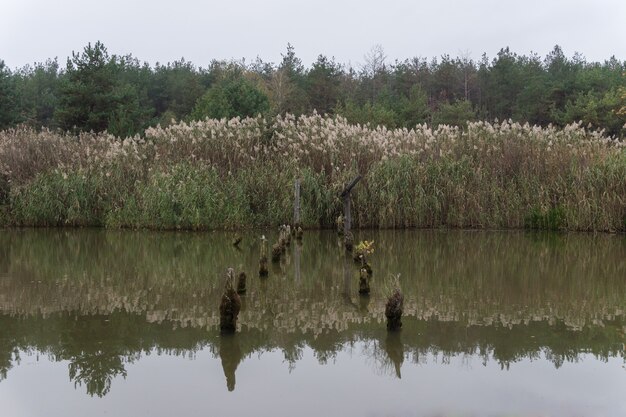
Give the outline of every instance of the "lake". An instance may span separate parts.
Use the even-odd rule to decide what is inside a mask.
[[[277,231],[245,231],[239,248],[232,246],[233,233],[114,231],[94,229],[0,230],[0,415],[4,417],[67,416],[542,416],[622,417],[626,415],[626,236],[620,235],[441,230],[356,231],[356,240],[373,240],[371,295],[358,295],[358,264],[346,255],[338,236],[330,231],[306,231],[301,246],[293,241],[279,264],[270,264],[268,277],[257,276],[261,233],[276,241]],[[218,308],[228,267],[248,273],[236,334],[220,334]],[[386,295],[393,277],[398,277],[404,297],[403,329],[389,333],[385,323]]]

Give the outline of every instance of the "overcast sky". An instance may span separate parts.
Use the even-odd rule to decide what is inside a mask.
[[[80,51],[89,42],[102,41],[112,54],[131,54],[143,61],[167,63],[182,57],[203,68],[213,59],[252,59],[259,55],[265,61],[278,62],[289,41],[307,67],[320,53],[335,58],[339,62],[359,67],[366,53],[376,44],[382,45],[390,61],[418,56],[430,58],[447,54],[458,56],[467,53],[476,60],[485,52],[492,59],[502,47],[509,46],[514,53],[527,54],[533,51],[545,56],[556,43],[560,45],[568,57],[579,51],[589,60],[602,61],[614,55],[621,60],[626,59],[626,0],[415,0],[308,0],[221,0],[0,0],[0,58],[11,68],[55,57],[63,64],[72,51]]]

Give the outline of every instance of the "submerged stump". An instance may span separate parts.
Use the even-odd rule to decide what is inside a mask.
[[[272,254],[271,259],[273,263],[278,263],[280,260],[281,255],[283,252],[283,250],[280,244],[281,243],[277,243],[272,246]]]
[[[268,275],[268,262],[267,240],[264,235],[261,238],[261,246],[259,262],[259,276],[263,277]]]
[[[359,283],[359,294],[364,295],[366,295],[370,293],[370,276],[365,268],[361,268],[360,270]]]
[[[246,291],[246,284],[247,278],[246,273],[242,271],[238,276],[237,283],[237,293],[240,294],[244,294]]]
[[[236,324],[239,312],[241,308],[241,301],[239,296],[235,290],[233,285],[234,277],[234,270],[229,267],[227,275],[224,291],[222,295],[219,309],[220,311],[220,329],[222,332],[231,333],[236,330]]]
[[[268,262],[267,257],[261,257],[259,261],[259,276],[261,276],[263,277],[268,275]]]
[[[365,261],[365,262],[362,263],[361,269],[364,269],[367,273],[370,278],[372,277],[373,271],[369,263]]]
[[[289,245],[291,244],[292,232],[291,226],[290,225],[286,225],[284,233],[285,241],[286,239],[286,244]]]
[[[402,325],[401,319],[403,311],[403,296],[400,289],[396,288],[393,293],[389,298],[386,304],[385,311],[385,315],[387,319],[387,329],[392,331],[400,329]]]

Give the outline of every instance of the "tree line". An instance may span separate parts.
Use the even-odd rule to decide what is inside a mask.
[[[613,57],[603,62],[588,62],[579,54],[567,58],[558,45],[544,58],[536,54],[519,55],[504,47],[493,60],[484,55],[478,62],[466,56],[453,58],[447,55],[429,60],[418,57],[389,63],[383,49],[377,46],[370,51],[359,68],[343,65],[321,54],[307,69],[290,44],[277,65],[258,58],[253,61],[212,61],[205,69],[183,59],[170,63],[151,66],[130,55],[111,55],[102,42],[87,45],[81,52],[73,52],[63,68],[55,58],[11,71],[0,59],[0,130],[21,124],[70,131],[107,131],[118,136],[141,134],[148,126],[167,125],[173,121],[265,115],[318,113],[342,116],[354,123],[410,128],[420,123],[461,125],[472,120],[510,119],[541,125],[555,124],[559,126],[578,121],[604,130],[611,135],[623,135],[626,118],[626,62]]]

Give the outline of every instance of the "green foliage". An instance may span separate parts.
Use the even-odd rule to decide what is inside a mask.
[[[269,102],[268,97],[253,84],[242,76],[235,76],[220,81],[213,85],[197,102],[191,116],[195,120],[200,120],[207,117],[212,118],[254,117],[260,114],[266,114],[269,110]]]
[[[626,193],[626,153],[622,144],[577,126],[545,129],[517,124],[469,123],[464,130],[443,125],[434,130],[420,124],[411,130],[360,127],[346,123],[345,119],[316,116],[301,117],[206,120],[149,130],[147,139],[136,137],[122,141],[105,134],[74,136],[29,129],[0,132],[0,200],[2,225],[105,225],[111,227],[143,227],[163,229],[205,229],[265,226],[290,222],[293,214],[293,180],[301,178],[301,219],[304,227],[332,227],[343,206],[338,194],[357,173],[364,176],[352,194],[355,227],[424,227],[521,228],[624,231],[623,197]]]
[[[411,128],[418,124],[426,123],[430,121],[430,110],[428,104],[428,98],[426,92],[418,85],[413,85],[410,90],[408,97],[402,96],[397,105],[397,111],[404,127]]]
[[[56,60],[49,60],[44,63],[37,63],[33,67],[27,66],[18,71],[15,76],[16,88],[16,93],[19,100],[20,122],[36,128],[47,127],[55,127],[54,118],[54,112],[58,105],[59,97],[60,75],[58,61]]]
[[[309,108],[313,109],[321,114],[332,114],[339,100],[342,70],[341,66],[335,62],[322,55],[319,55],[316,62],[314,62],[306,77],[306,93],[309,100]]]
[[[107,204],[102,200],[102,189],[104,185],[102,179],[96,175],[91,175],[85,172],[62,173],[58,171],[39,175],[28,185],[13,189],[10,196],[12,222],[18,225],[29,226],[99,226],[104,224],[102,216]]]
[[[13,125],[18,121],[18,117],[16,113],[16,93],[15,88],[10,70],[5,65],[4,61],[0,60],[0,130],[5,129]]]
[[[235,194],[231,195],[229,188],[220,179],[215,170],[194,168],[187,165],[176,165],[166,172],[154,174],[147,183],[138,190],[140,206],[139,211],[141,224],[145,227],[164,229],[190,229],[194,230],[238,226],[242,225],[242,206],[244,202]]]
[[[130,56],[110,55],[102,42],[97,42],[72,55],[63,71],[54,59],[11,72],[0,63],[0,130],[23,122],[35,128],[59,128],[73,132],[106,130],[121,137],[143,133],[147,127],[183,120],[263,114],[268,116],[290,114],[340,114],[353,123],[410,128],[425,123],[464,125],[469,119],[494,120],[512,120],[545,126],[551,124],[562,126],[578,120],[606,130],[607,134],[623,137],[626,110],[624,94],[626,63],[612,58],[601,63],[587,62],[579,55],[568,58],[558,46],[544,59],[535,54],[524,57],[504,47],[492,61],[485,56],[477,63],[467,57],[431,59],[417,58],[387,63],[384,51],[378,46],[370,51],[361,70],[342,65],[322,55],[307,69],[290,44],[277,65],[257,59],[253,63],[214,61],[206,68],[199,68],[184,59],[153,67]]]
[[[176,120],[182,120],[188,117],[191,113],[197,101],[204,93],[208,84],[206,80],[206,74],[201,70],[196,69],[192,64],[183,59],[166,65],[157,65],[151,73],[149,78],[148,91],[148,96],[152,105],[154,106],[156,117],[160,120],[164,119],[163,115],[167,112],[171,113]],[[171,117],[167,117],[166,120],[168,123]]]
[[[137,80],[131,84],[125,81],[121,74],[129,74],[139,65],[131,59],[109,55],[105,46],[99,42],[94,45],[88,44],[82,53],[74,53],[67,63],[65,75],[61,82],[58,107],[55,113],[56,124],[63,129],[73,131],[88,131],[101,132],[106,130],[115,135],[125,137],[141,132],[148,125],[149,115],[153,112],[141,100],[140,90],[144,95],[146,92]]]
[[[298,115],[304,114],[310,109],[306,89],[306,80],[307,74],[300,58],[296,56],[294,47],[288,43],[286,53],[282,54],[282,60],[275,71],[281,75],[273,86],[277,88],[277,92],[280,97],[277,104],[276,112],[280,114],[288,113]]]
[[[433,115],[433,125],[438,125],[443,124],[457,126],[465,126],[468,122],[476,120],[476,113],[472,108],[472,104],[468,101],[464,100],[460,100],[453,103],[443,103]]]
[[[546,210],[542,210],[538,208],[534,208],[526,218],[526,227],[531,229],[550,230],[556,231],[565,228],[567,224],[566,214],[564,209],[558,206],[556,207],[552,207]]]
[[[107,130],[109,117],[117,108],[115,69],[115,60],[110,57],[106,48],[102,43],[98,42],[93,46],[89,43],[82,53],[73,53],[72,58],[67,60],[66,71],[66,76],[61,87],[60,101],[55,117],[60,128],[67,130],[72,130],[100,132]]]
[[[619,132],[626,121],[626,115],[619,115],[618,111],[620,107],[621,99],[619,92],[615,89],[612,89],[601,95],[593,92],[581,93],[572,101],[568,101],[565,107],[562,111],[554,110],[553,117],[561,124],[566,124],[578,121],[595,128],[604,128],[611,132]]]
[[[305,226],[314,227],[326,227],[333,224],[336,214],[339,209],[340,203],[335,189],[327,185],[327,179],[323,172],[316,172],[309,167],[305,167],[298,172],[301,179],[301,224]]]
[[[380,126],[396,127],[398,123],[398,116],[394,110],[382,103],[373,103],[367,102],[363,105],[359,105],[352,101],[348,101],[345,105],[338,107],[336,113],[346,118],[351,123],[363,125],[369,125],[373,127]]]

